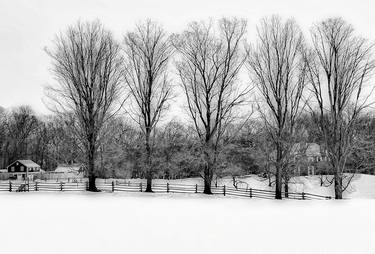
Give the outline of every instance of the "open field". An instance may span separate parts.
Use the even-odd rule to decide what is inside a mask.
[[[1,206],[0,215],[2,219],[0,234],[2,254],[23,253],[55,254],[102,253],[226,253],[359,253],[375,253],[375,243],[373,239],[375,232],[375,200],[313,201],[294,201],[288,200],[280,201],[270,200],[226,198],[220,196],[159,194],[135,193],[54,193],[32,192],[28,193],[5,193],[0,195]]]

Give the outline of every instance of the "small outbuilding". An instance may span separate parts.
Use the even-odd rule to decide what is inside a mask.
[[[65,164],[61,164],[59,165],[58,165],[54,172],[56,173],[71,174],[79,175],[79,174],[83,173],[83,166],[80,164],[73,164],[69,165]]]
[[[33,180],[35,174],[37,174],[41,172],[41,166],[31,160],[16,160],[7,167],[7,172],[8,170],[9,175],[14,177],[18,180],[24,180],[28,179]]]
[[[53,171],[49,171],[47,174],[47,172],[42,176],[46,179],[68,179],[69,182],[69,179],[82,179],[84,176],[84,168],[82,164],[61,164],[57,166],[57,168]]]

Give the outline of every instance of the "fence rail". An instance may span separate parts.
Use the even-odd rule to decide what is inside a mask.
[[[10,181],[0,183],[0,191],[8,191],[10,192],[23,191],[85,191],[88,185],[87,182],[28,182],[14,182]],[[212,186],[212,193],[217,195],[230,196],[253,198],[270,199],[274,199],[275,195],[275,191],[250,188],[236,188],[224,185],[222,186]],[[118,183],[115,181],[108,182],[97,182],[97,188],[103,191],[110,192],[144,192],[146,188],[145,184],[141,182]],[[200,185],[174,184],[168,183],[164,184],[156,183],[152,185],[153,193],[203,193],[204,187]],[[302,192],[301,193],[293,192],[288,192],[286,195],[285,191],[283,194],[284,198],[290,199],[307,200],[319,199],[323,200],[332,198],[329,196],[325,196]]]

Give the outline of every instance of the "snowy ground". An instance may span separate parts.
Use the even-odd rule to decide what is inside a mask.
[[[186,253],[231,253],[299,253],[375,253],[375,176],[365,175],[357,175],[353,180],[351,188],[345,194],[346,200],[305,201],[291,200],[268,200],[215,196],[208,196],[201,194],[160,194],[138,193],[39,192],[19,193],[0,192],[0,214],[2,220],[0,226],[0,254],[36,253],[41,254],[63,254],[88,253],[92,254],[143,253],[181,254]],[[292,178],[291,191],[302,191],[326,195],[333,195],[333,186],[321,187],[318,176]],[[240,178],[242,187],[248,187],[263,189],[274,189],[267,186],[267,182],[255,176]],[[172,180],[169,183],[202,184],[200,178]],[[223,178],[218,184],[232,185],[231,178]],[[166,180],[154,180],[159,183]]]
[[[335,201],[301,201],[285,200],[281,201],[252,199],[228,198],[220,196],[186,195],[133,193],[41,193],[1,193],[0,198],[1,205],[0,214],[2,219],[0,234],[1,243],[0,248],[1,254],[25,253],[52,254],[89,253],[93,254],[132,253],[160,253],[164,254],[201,253],[314,253],[375,253],[375,200],[367,199]]]

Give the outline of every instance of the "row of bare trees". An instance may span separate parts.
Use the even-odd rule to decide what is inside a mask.
[[[293,19],[284,20],[275,16],[261,20],[255,42],[248,45],[245,40],[247,24],[245,20],[234,18],[223,18],[217,21],[190,23],[182,33],[170,35],[158,24],[149,20],[136,26],[135,30],[125,34],[122,43],[118,43],[110,32],[98,21],[87,23],[78,22],[56,37],[53,47],[46,50],[52,61],[52,71],[58,84],[47,89],[51,107],[55,113],[72,115],[74,120],[71,127],[84,145],[89,176],[89,190],[96,191],[95,180],[96,176],[95,163],[102,138],[108,135],[106,123],[118,113],[129,115],[137,124],[143,134],[147,185],[146,191],[152,191],[153,166],[152,161],[153,144],[157,125],[181,90],[184,95],[186,109],[200,144],[200,151],[202,158],[202,176],[205,184],[204,193],[210,194],[213,177],[218,167],[218,157],[223,146],[230,135],[237,135],[232,126],[244,126],[252,113],[262,120],[271,142],[270,157],[274,157],[276,192],[275,198],[281,199],[283,182],[285,192],[288,191],[293,146],[302,134],[298,121],[302,113],[310,112],[319,131],[324,138],[324,146],[327,150],[331,167],[334,173],[336,198],[342,198],[342,179],[347,159],[353,150],[356,122],[369,103],[365,85],[369,83],[374,67],[371,44],[365,39],[355,34],[353,27],[340,18],[328,19],[316,24],[311,30],[311,43],[306,40],[300,28]],[[247,70],[250,80],[241,79]]]

